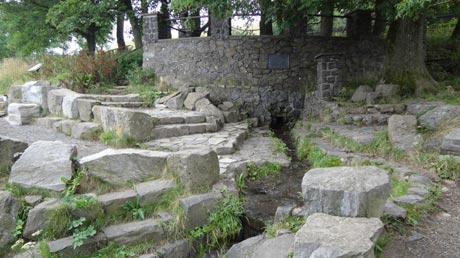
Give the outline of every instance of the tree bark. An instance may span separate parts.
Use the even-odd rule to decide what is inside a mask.
[[[270,9],[271,1],[269,0],[259,0],[260,9],[261,15],[259,26],[260,26],[260,35],[273,35],[273,27],[272,20],[268,14],[267,14],[269,7]]]
[[[142,48],[142,30],[140,22],[140,20],[136,15],[133,8],[131,1],[132,0],[123,0],[123,4],[125,5],[126,9],[126,13],[131,24],[133,33],[135,48],[138,49]]]
[[[383,0],[376,0],[375,3],[375,20],[373,28],[373,35],[377,37],[383,37],[385,31],[386,25],[385,17],[384,12],[384,7],[385,1]]]
[[[333,24],[334,5],[334,1],[332,0],[329,0],[325,1],[324,5],[321,11],[321,15],[320,32],[320,36],[323,36],[328,37],[332,36]]]
[[[166,0],[161,0],[161,4],[160,11],[158,14],[159,22],[158,26],[159,32],[159,39],[170,39],[171,37],[171,31],[169,18],[169,11],[168,4]]]
[[[425,17],[422,15],[417,21],[410,18],[403,18],[393,21],[388,32],[387,43],[387,52],[384,66],[383,79],[386,83],[394,83],[400,85],[402,90],[403,95],[410,95],[414,94],[419,95],[426,92],[430,92],[435,90],[437,85],[427,69],[425,63],[426,50],[425,45]]]
[[[125,51],[126,49],[126,44],[124,38],[124,20],[125,14],[123,13],[118,13],[116,19],[116,30],[117,44],[119,51]]]
[[[459,18],[458,16],[456,25],[455,27],[451,35],[451,36],[450,40],[453,41],[458,41],[460,38],[460,16]]]

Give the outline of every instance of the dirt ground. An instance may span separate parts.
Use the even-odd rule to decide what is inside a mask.
[[[454,184],[444,184],[445,190],[438,204],[439,211],[429,215],[424,219],[414,228],[408,231],[408,235],[401,235],[395,234],[392,242],[385,247],[382,257],[387,258],[460,258],[460,188]]]

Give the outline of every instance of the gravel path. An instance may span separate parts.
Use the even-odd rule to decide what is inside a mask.
[[[36,141],[42,140],[49,141],[61,141],[65,143],[73,144],[77,146],[78,153],[78,157],[82,157],[96,153],[102,151],[108,147],[100,142],[94,141],[87,141],[75,139],[58,132],[54,130],[32,125],[14,126],[10,125],[4,118],[0,118],[0,135],[2,135],[24,141],[30,144]]]
[[[442,198],[438,204],[440,208],[439,212],[428,216],[411,232],[407,236],[395,235],[392,242],[386,246],[382,257],[387,258],[456,258],[460,257],[460,246],[459,242],[460,232],[460,188],[451,184],[446,186],[448,191],[443,194]]]

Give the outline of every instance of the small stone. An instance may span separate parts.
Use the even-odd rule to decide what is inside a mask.
[[[426,200],[425,199],[425,198],[418,195],[406,195],[402,196],[399,197],[395,198],[394,197],[394,202],[396,203],[413,205],[421,203]]]
[[[423,188],[414,187],[410,187],[407,192],[408,195],[419,195],[423,196],[425,195],[429,195],[430,193],[427,189]]]
[[[205,97],[205,94],[196,92],[192,92],[188,94],[184,102],[184,107],[187,109],[191,110],[195,110],[195,103],[199,100]]]
[[[274,223],[279,223],[283,221],[288,218],[291,214],[292,211],[294,207],[293,205],[288,205],[290,206],[283,206],[277,207],[276,212],[275,211]]]
[[[356,102],[365,101],[368,93],[373,92],[373,90],[370,86],[366,85],[362,85],[358,87],[354,93],[351,99],[352,102]]]
[[[36,206],[36,205],[42,201],[43,197],[40,195],[29,195],[24,197],[24,201],[27,202],[25,203],[32,207]]]
[[[424,238],[424,236],[419,233],[415,231],[411,231],[411,235],[406,239],[410,242],[412,242],[420,240]]]
[[[382,215],[387,216],[389,216],[398,219],[405,219],[407,214],[407,213],[406,209],[399,206],[389,199],[388,199],[386,203],[385,202],[384,214]]]

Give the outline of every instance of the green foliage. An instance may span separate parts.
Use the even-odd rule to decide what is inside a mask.
[[[45,258],[58,258],[58,255],[56,254],[51,254],[51,253],[48,246],[47,241],[40,241],[37,246],[37,249],[42,257]]]
[[[118,72],[122,79],[127,79],[126,76],[132,69],[135,69],[139,67],[142,67],[143,59],[143,53],[142,49],[135,49],[137,50],[122,52],[120,53],[117,58],[118,68]]]
[[[236,182],[238,191],[241,192],[247,187],[245,181],[245,177],[244,173],[240,173],[236,178]]]
[[[68,180],[63,177],[61,177],[61,181],[66,184],[66,187],[64,191],[64,195],[67,196],[71,196],[75,194],[77,190],[80,185],[81,179],[83,176],[83,174],[79,169],[76,174],[73,178]]]
[[[104,144],[118,148],[120,148],[139,147],[139,143],[133,138],[131,136],[125,135],[111,131],[107,131],[102,133],[101,132],[100,139]]]
[[[258,166],[253,162],[251,162],[247,163],[246,167],[248,172],[248,176],[250,180],[256,180],[256,179],[264,177],[271,174],[275,174],[279,173],[282,169],[282,168],[281,164],[267,161],[260,166]]]
[[[29,63],[25,60],[18,58],[6,58],[1,61],[0,66],[0,95],[7,94],[10,87],[15,84],[19,84],[29,79],[30,79],[30,74],[26,71],[29,67]]]
[[[399,180],[396,176],[393,175],[391,178],[390,198],[395,198],[401,196],[406,195],[410,185],[408,182]]]
[[[384,232],[382,236],[378,238],[374,248],[374,252],[377,258],[383,258],[382,254],[385,247],[387,245],[393,240],[393,236],[392,234],[388,232]]]
[[[131,201],[127,201],[122,207],[125,212],[130,215],[133,219],[140,220],[144,220],[145,216],[145,212],[144,208],[140,205],[140,199],[138,194],[135,199]]]
[[[300,160],[307,160],[311,163],[314,168],[323,167],[330,167],[341,166],[342,162],[340,158],[336,156],[326,154],[323,150],[316,146],[311,142],[307,136],[303,137],[297,145],[297,158]]]
[[[458,160],[451,156],[446,156],[444,157],[439,157],[435,162],[431,163],[432,168],[437,174],[437,175],[443,179],[448,179],[458,181],[458,180],[460,176],[460,160]]]
[[[162,96],[161,95],[153,86],[144,84],[130,84],[127,90],[130,93],[135,93],[139,94],[142,98],[143,102],[145,103],[146,107],[153,107],[156,99],[157,99]]]
[[[72,237],[72,245],[74,249],[75,249],[81,246],[85,240],[92,236],[96,235],[96,230],[95,230],[93,225],[90,225],[86,219],[87,218],[81,217],[83,218],[76,219],[71,221],[70,225],[69,230],[73,232]]]
[[[276,231],[280,229],[289,229],[292,233],[296,233],[305,223],[306,219],[305,217],[296,217],[290,216],[278,223],[273,224],[268,226],[267,227],[265,232],[268,237],[275,237]]]
[[[273,131],[270,131],[269,134],[272,139],[272,141],[275,147],[275,153],[283,153],[285,154],[287,150],[287,145],[280,139],[276,137]]]
[[[131,247],[123,246],[113,242],[98,251],[98,252],[91,256],[91,258],[122,258],[137,257],[138,255]]]
[[[72,220],[72,216],[68,207],[63,205],[56,208],[51,211],[45,228],[42,233],[43,239],[55,239],[65,237],[68,232],[69,226]]]
[[[18,219],[18,221],[16,223],[15,229],[12,231],[14,232],[12,232],[15,237],[20,237],[22,234],[24,228],[24,224],[25,224],[24,220],[20,219]]]
[[[206,242],[206,249],[210,250],[213,249],[226,247],[230,240],[239,234],[242,229],[242,224],[241,217],[244,211],[243,204],[241,200],[233,195],[229,195],[220,201],[214,212],[209,215],[207,224],[201,227],[195,229],[189,232],[189,236],[193,239],[204,239]]]

